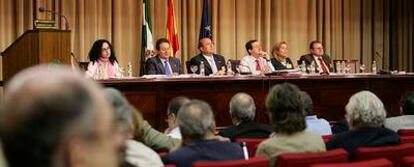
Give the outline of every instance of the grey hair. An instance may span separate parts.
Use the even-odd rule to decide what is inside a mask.
[[[214,115],[211,108],[209,104],[203,101],[199,100],[191,100],[191,101],[183,105],[178,112],[177,121],[179,127],[182,135],[188,137],[197,139],[201,139],[205,134],[214,130],[215,123],[214,119]]]
[[[104,92],[111,104],[111,105],[114,109],[114,116],[118,123],[122,123],[126,124],[131,125],[133,124],[132,113],[133,112],[130,104],[125,97],[119,90],[112,88],[106,88],[105,87]]]
[[[309,116],[313,115],[313,102],[311,97],[308,93],[304,91],[300,91],[300,98],[303,103],[304,113],[307,116]]]
[[[368,127],[381,127],[386,119],[386,111],[382,102],[376,95],[369,91],[360,91],[352,96],[349,101],[345,108],[347,116],[347,119],[351,127],[355,128]]]
[[[255,116],[256,108],[255,103],[253,99],[249,94],[241,92],[234,95],[230,101],[229,106],[230,110],[229,110],[231,117],[239,121],[250,121],[254,120]]]

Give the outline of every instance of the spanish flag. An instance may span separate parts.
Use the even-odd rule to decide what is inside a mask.
[[[174,5],[174,1],[172,0],[168,0],[168,11],[167,30],[167,37],[171,44],[171,49],[170,49],[172,54],[171,55],[175,57],[176,52],[179,50],[179,45],[177,29],[175,18]]]

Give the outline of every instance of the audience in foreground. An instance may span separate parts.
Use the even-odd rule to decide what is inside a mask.
[[[255,115],[256,111],[256,108],[254,100],[251,96],[245,93],[238,93],[234,95],[230,101],[229,108],[231,109],[229,110],[231,117],[233,125],[224,129],[219,132],[219,135],[230,138],[233,142],[237,138],[268,138],[272,131],[271,127],[267,125],[254,122]]]
[[[304,105],[304,112],[306,116],[305,118],[306,122],[307,131],[322,135],[332,135],[332,131],[330,125],[328,121],[322,118],[318,118],[316,114],[315,116],[313,113],[313,102],[309,94],[303,91],[301,91],[301,99]]]
[[[70,68],[65,68],[56,65],[50,66],[43,65],[26,69],[19,73],[9,81],[5,94],[4,105],[0,112],[1,136],[5,156],[10,166],[15,167],[50,167],[54,166],[79,167],[113,167],[117,165],[117,152],[118,148],[113,139],[117,135],[114,131],[114,125],[112,109],[105,98],[101,88],[96,84],[80,75],[72,72]]]
[[[401,116],[387,118],[384,125],[385,127],[390,129],[396,132],[400,129],[414,129],[414,92],[409,92],[406,96],[405,95],[401,101]]]
[[[200,160],[218,161],[219,160],[231,160],[242,159],[244,158],[242,148],[238,145],[233,143],[218,141],[214,135],[215,125],[214,116],[211,107],[205,102],[198,100],[191,100],[191,101],[183,105],[178,113],[177,122],[182,134],[183,146],[163,157],[163,162],[166,164],[174,164],[180,167],[190,167],[193,162]]]
[[[111,88],[106,88],[104,91],[107,97],[110,101],[114,109],[115,117],[117,124],[117,131],[121,134],[122,138],[119,139],[123,147],[122,147],[120,159],[120,167],[127,167],[131,166],[136,167],[144,167],[148,166],[155,167],[160,167],[164,166],[158,154],[154,151],[139,141],[133,140],[134,136],[134,132],[136,127],[134,125],[134,121],[142,121],[142,117],[138,120],[134,119],[132,113],[137,111],[133,110],[133,108],[122,94],[122,93],[115,89]]]
[[[298,87],[294,85],[286,83],[273,86],[270,90],[266,99],[266,107],[269,113],[269,119],[274,131],[273,136],[260,144],[256,152],[256,156],[267,156],[270,160],[270,166],[274,166],[276,163],[277,156],[283,153],[296,153],[319,152],[326,151],[325,145],[320,135],[309,132],[305,130],[306,128],[305,117],[303,113],[303,103],[300,98],[300,91]]]
[[[177,124],[177,116],[178,112],[181,107],[181,106],[190,101],[190,99],[186,97],[182,96],[178,96],[169,101],[167,112],[167,119],[166,121],[168,125],[168,127],[164,132],[164,133],[173,138],[179,139],[183,138],[181,136],[180,130]]]
[[[357,147],[375,147],[380,146],[395,145],[400,143],[399,135],[391,130],[382,127],[386,117],[386,112],[383,104],[377,96],[371,92],[367,91],[360,91],[352,96],[349,101],[345,108],[346,112],[345,116],[350,127],[350,131],[338,134],[335,135],[326,145],[328,150],[339,148],[345,149],[351,156]]]

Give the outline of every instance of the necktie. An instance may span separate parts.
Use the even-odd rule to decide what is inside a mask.
[[[172,75],[172,72],[168,61],[165,61],[164,66],[165,74],[169,76]]]
[[[255,60],[256,64],[256,71],[261,71],[261,66],[260,68],[259,60],[257,59]]]
[[[324,73],[329,73],[329,71],[326,66],[326,65],[321,57],[318,57],[319,62],[322,69]]]
[[[209,63],[213,73],[214,75],[218,70],[214,62],[214,58],[209,58],[208,61],[209,59]]]

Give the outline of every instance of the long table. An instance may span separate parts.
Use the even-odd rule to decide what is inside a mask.
[[[203,100],[209,103],[214,111],[216,122],[218,126],[227,126],[231,124],[230,116],[228,112],[229,108],[229,102],[232,96],[238,92],[245,92],[253,96],[257,107],[256,116],[256,120],[264,123],[268,123],[268,118],[265,107],[265,99],[269,90],[273,85],[285,82],[296,84],[300,89],[309,93],[313,100],[314,106],[314,112],[319,116],[331,121],[340,120],[344,118],[344,108],[347,103],[349,98],[355,93],[362,90],[369,90],[376,94],[383,102],[385,106],[389,116],[394,116],[399,114],[399,103],[401,96],[407,92],[414,90],[414,75],[347,75],[325,76],[250,76],[228,77],[210,77],[188,78],[171,78],[147,79],[139,78],[135,79],[107,80],[97,81],[107,87],[113,87],[123,92],[130,102],[132,104],[143,113],[145,119],[149,121],[151,125],[160,130],[166,128],[166,111],[168,103],[172,98],[180,95]]]

